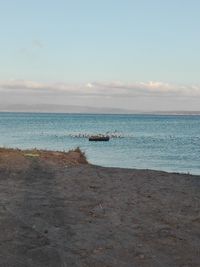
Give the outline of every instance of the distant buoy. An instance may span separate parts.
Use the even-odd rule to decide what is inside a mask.
[[[110,137],[108,136],[90,136],[89,139],[89,141],[109,141]]]

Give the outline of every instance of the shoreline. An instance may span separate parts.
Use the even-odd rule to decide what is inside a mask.
[[[38,153],[42,155],[42,153],[47,155],[48,153],[52,157],[56,156],[55,157],[59,154],[62,155],[67,158],[68,161],[72,155],[68,154],[72,152],[77,152],[78,154],[76,155],[77,157],[80,152],[82,158],[83,158],[84,163],[89,164],[89,165],[98,167],[116,169],[123,170],[142,171],[158,172],[161,173],[163,172],[167,174],[187,175],[192,176],[196,176],[200,177],[200,174],[196,174],[188,171],[189,172],[170,171],[159,169],[139,168],[132,168],[113,166],[105,166],[91,163],[87,160],[87,156],[84,151],[80,151],[82,150],[78,147],[67,151],[57,150],[40,149],[34,148],[22,149],[18,148],[6,147],[0,147],[0,153],[4,152],[2,151],[9,152],[7,151],[18,152],[23,154],[30,153]]]
[[[178,266],[198,267],[200,260],[200,255],[199,251],[200,243],[199,231],[200,227],[200,176],[149,170],[127,169],[103,167],[89,164],[84,155],[79,149],[67,152],[36,150],[20,150],[0,148],[0,235],[1,248],[0,265],[20,267],[68,266],[72,267],[85,266],[100,267],[104,266],[115,267],[121,266],[128,267],[133,266],[140,267],[153,266],[158,267]]]

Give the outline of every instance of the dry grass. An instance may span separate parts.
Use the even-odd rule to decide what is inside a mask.
[[[25,150],[6,148],[0,148],[0,163],[1,167],[12,168],[17,169],[21,168],[25,168],[29,166],[31,160],[38,160],[42,163],[59,164],[59,165],[72,166],[83,164],[88,164],[85,153],[81,151],[81,150],[78,146],[76,149],[65,152],[56,151],[40,150],[37,149]]]
[[[78,153],[80,155],[80,159],[81,163],[86,164],[84,163],[88,163],[87,158],[85,152],[84,152],[79,148],[81,147],[78,147],[73,150],[69,151],[70,153],[73,152]]]

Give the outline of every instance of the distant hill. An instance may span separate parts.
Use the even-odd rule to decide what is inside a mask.
[[[32,105],[20,104],[0,104],[0,112],[37,112],[46,113],[44,112],[51,113],[79,113],[110,114],[148,114],[169,115],[200,115],[200,111],[179,111],[181,110],[175,111],[149,111],[135,110],[116,108],[112,108],[102,107],[102,108],[82,106],[68,105],[45,104],[36,104]]]
[[[27,105],[23,104],[13,104],[11,105],[0,105],[0,111],[9,112],[38,112],[67,113],[95,113],[99,114],[104,113],[113,114],[123,114],[125,113],[130,114],[134,112],[131,110],[122,109],[118,108],[102,108],[90,107],[82,106],[66,105],[46,104]]]

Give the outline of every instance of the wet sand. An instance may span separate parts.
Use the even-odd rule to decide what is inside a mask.
[[[88,164],[86,160],[79,150],[66,153],[38,151],[25,151],[0,149],[0,266],[15,267],[35,266],[39,267],[50,266],[55,267],[59,266],[108,267],[114,266],[125,267],[176,267],[200,267],[200,176],[195,176],[183,174],[175,174],[158,171],[111,168],[105,168]]]

